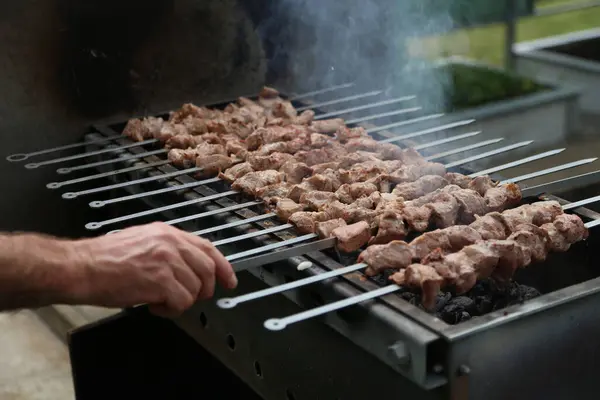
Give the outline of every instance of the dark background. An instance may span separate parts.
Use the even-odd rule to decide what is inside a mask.
[[[186,101],[204,104],[254,93],[266,82],[288,91],[302,92],[351,80],[363,81],[370,90],[388,85],[382,79],[392,69],[402,72],[398,45],[407,33],[425,25],[395,1],[359,0],[335,1],[299,0],[23,0],[16,2],[4,2],[0,16],[0,131],[2,147],[0,230],[33,230],[62,235],[81,235],[86,233],[82,226],[99,216],[87,207],[89,196],[77,201],[64,201],[59,196],[64,190],[50,191],[45,186],[48,182],[72,179],[72,175],[57,175],[55,170],[68,164],[53,165],[26,171],[21,163],[3,162],[5,156],[73,143],[81,138],[92,123],[154,113],[176,108]],[[31,160],[39,161],[60,156],[52,154]],[[70,185],[67,190],[82,190]],[[429,26],[437,25],[428,17]]]
[[[265,78],[264,53],[257,33],[247,13],[232,0],[197,1],[187,0],[85,0],[25,0],[16,2],[4,2],[0,14],[0,127],[2,159],[7,155],[58,146],[79,140],[92,122],[171,109],[186,101],[205,103],[257,91]],[[73,203],[60,199],[60,193],[45,189],[46,182],[71,178],[57,176],[55,165],[26,171],[21,163],[12,164],[2,160],[0,206],[0,230],[35,230],[58,234],[81,234],[84,223],[90,219],[85,202]]]

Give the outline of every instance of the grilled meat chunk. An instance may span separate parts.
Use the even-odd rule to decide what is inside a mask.
[[[283,221],[288,221],[292,214],[299,212],[304,210],[304,204],[299,204],[290,199],[285,199],[281,199],[277,202],[276,211],[277,216]]]
[[[333,134],[337,132],[341,128],[345,127],[345,121],[340,118],[334,118],[336,119],[331,119],[315,121],[312,122],[311,127],[313,129],[317,132],[325,134]]]
[[[384,244],[396,240],[401,240],[405,238],[408,232],[408,229],[404,222],[402,213],[394,210],[384,210],[383,213],[376,217],[372,227],[376,230],[376,234],[372,239],[371,237],[370,245],[377,244]]]
[[[278,170],[288,161],[294,157],[290,154],[284,153],[280,153],[276,152],[266,156],[256,155],[251,155],[247,157],[246,161],[249,162],[253,169],[257,171],[272,170]]]
[[[256,196],[264,201],[268,205],[275,205],[280,200],[288,197],[289,193],[291,189],[291,185],[286,183],[279,183],[275,184],[269,185],[260,188],[256,190]]]
[[[437,296],[444,282],[444,278],[438,274],[435,268],[428,265],[418,264],[412,264],[410,267],[390,276],[390,280],[391,280],[398,285],[413,287],[420,287],[422,292],[421,300],[424,308],[430,310],[434,308]]]
[[[475,221],[476,216],[484,215],[488,212],[484,198],[482,197],[475,191],[470,189],[462,189],[452,192],[451,194],[457,201],[460,207],[459,212],[459,217],[457,222],[463,224],[469,224]]]
[[[337,239],[337,247],[344,252],[352,252],[357,250],[366,244],[367,244],[371,236],[370,233],[370,227],[368,223],[364,221],[359,221],[359,222],[349,225],[336,228],[330,233]]]
[[[311,212],[301,211],[293,214],[288,220],[288,222],[294,225],[298,230],[301,234],[316,233],[317,223],[327,221],[330,219],[326,213],[322,212]]]
[[[414,181],[426,175],[435,175],[444,176],[446,172],[444,165],[442,164],[430,162],[404,165],[387,176],[393,182],[397,184]]]
[[[349,140],[354,138],[369,137],[369,136],[365,129],[362,127],[349,128],[345,126],[341,126],[336,130],[335,135],[336,139],[343,143],[348,142]]]
[[[362,197],[366,197],[377,191],[378,188],[374,184],[365,182],[358,182],[351,184],[344,184],[339,187],[335,193],[338,199],[342,202],[347,204],[351,204],[356,200]]]
[[[255,196],[258,190],[266,186],[283,182],[284,174],[273,170],[267,170],[265,171],[261,171],[251,172],[236,180],[232,185],[233,189]]]
[[[248,162],[237,164],[226,170],[227,171],[219,173],[219,178],[231,183],[247,174],[247,173],[254,172],[254,170]]]
[[[195,164],[198,155],[195,149],[171,149],[168,153],[168,160],[174,165],[180,167],[187,167],[191,165]]]
[[[321,239],[332,237],[332,231],[337,228],[347,226],[346,222],[342,219],[338,218],[316,223],[316,232]]]
[[[469,186],[473,180],[473,179],[466,175],[461,174],[457,173],[449,172],[444,175],[444,179],[448,182],[448,184],[459,186],[461,188],[465,189],[470,188]]]
[[[318,211],[331,202],[336,200],[336,196],[334,192],[316,191],[308,191],[304,193],[300,196],[300,203],[305,204],[308,208],[313,211]]]
[[[155,138],[159,133],[161,129],[164,122],[162,118],[148,117],[149,118],[137,119],[133,119],[129,120],[125,127],[122,134],[128,137],[135,141],[143,141],[149,139]]]
[[[489,189],[486,191],[484,196],[487,208],[491,211],[500,211],[518,205],[522,199],[521,191],[518,186],[510,182],[509,184],[497,186]]]
[[[439,249],[445,252],[454,252],[459,250],[466,246],[477,242],[482,239],[480,234],[476,230],[469,226],[462,225],[458,225],[425,233],[416,238],[410,243],[413,248],[415,258],[419,260],[423,260],[434,250]]]
[[[365,272],[366,276],[374,276],[386,269],[396,269],[403,268],[411,263],[413,257],[411,247],[406,243],[402,241],[393,241],[386,244],[379,244],[371,245],[359,255],[358,260],[359,263],[366,263],[368,266]]]
[[[304,178],[311,176],[313,172],[312,168],[304,163],[298,162],[292,159],[290,159],[283,164],[280,169],[281,172],[285,173],[286,178],[286,182],[294,184],[300,184]]]
[[[211,154],[213,155],[200,156],[196,158],[196,166],[203,169],[200,174],[204,176],[213,176],[227,169],[233,165],[233,160],[229,157],[225,155],[219,154]]]
[[[448,185],[449,181],[438,175],[426,175],[413,182],[409,182],[398,184],[391,193],[401,197],[407,201],[412,200],[423,196]]]

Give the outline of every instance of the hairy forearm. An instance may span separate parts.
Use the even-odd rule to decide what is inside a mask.
[[[77,250],[73,242],[36,234],[0,234],[0,311],[39,307],[54,304],[76,304],[80,299],[80,293],[86,281],[85,277],[84,258]]]

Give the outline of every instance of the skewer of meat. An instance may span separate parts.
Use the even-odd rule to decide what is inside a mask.
[[[390,279],[397,284],[422,290],[422,304],[427,309],[431,309],[435,304],[435,298],[442,287],[452,286],[458,294],[463,294],[472,288],[479,279],[491,277],[502,282],[510,280],[517,268],[526,268],[530,263],[544,261],[549,252],[565,252],[575,243],[587,238],[589,233],[583,222],[577,215],[561,214],[552,222],[538,226],[531,224],[519,224],[506,240],[491,239],[479,241],[456,252],[431,259],[419,264],[412,264],[391,276]]]
[[[563,215],[563,209],[557,201],[541,201],[500,212],[492,212],[479,217],[472,223],[468,225],[457,225],[424,233],[409,243],[399,240],[393,240],[386,244],[371,245],[359,255],[358,262],[365,262],[368,266],[364,274],[374,276],[388,269],[400,269],[405,268],[413,262],[425,260],[432,257],[432,253],[450,253],[459,251],[464,247],[482,240],[504,240],[522,224],[531,224],[538,226],[553,222],[558,216]]]

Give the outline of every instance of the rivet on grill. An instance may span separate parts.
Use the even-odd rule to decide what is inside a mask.
[[[67,193],[63,193],[62,198],[65,199],[73,199],[77,197],[77,194],[73,192],[65,192]]]
[[[460,365],[458,369],[458,376],[464,376],[469,375],[471,371],[469,367],[465,365]]]
[[[60,168],[55,171],[59,174],[67,174],[71,172],[71,169],[69,168]]]

